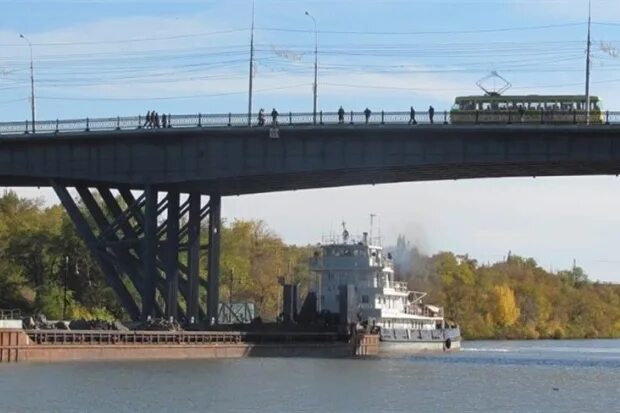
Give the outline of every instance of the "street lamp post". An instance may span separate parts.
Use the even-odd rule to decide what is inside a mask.
[[[65,270],[63,286],[63,297],[62,316],[62,320],[66,320],[67,295],[68,274],[69,272],[69,257],[65,255]]]
[[[30,52],[30,70],[31,92],[31,105],[32,125],[31,129],[33,134],[35,133],[35,103],[34,82],[33,59],[33,53],[32,44],[29,39],[22,34],[20,34],[20,38],[24,39],[28,43]]]
[[[318,79],[318,35],[317,24],[315,18],[307,11],[304,13],[311,18],[314,24],[315,38],[315,49],[314,74],[313,97],[313,124],[316,125],[317,117],[317,95],[318,83],[317,85]]]

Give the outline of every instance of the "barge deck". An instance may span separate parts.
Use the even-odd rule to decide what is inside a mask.
[[[258,357],[347,357],[379,355],[379,336],[370,334],[357,334],[349,336],[328,332],[323,333],[317,332],[306,333],[294,332],[227,332],[217,331],[199,332],[177,331],[86,331],[1,329],[0,334],[0,363],[15,362],[49,362],[115,360],[195,359]]]

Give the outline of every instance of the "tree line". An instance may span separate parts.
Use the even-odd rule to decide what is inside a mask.
[[[568,270],[549,272],[539,266],[535,260],[508,254],[503,261],[491,264],[481,264],[466,255],[458,255],[448,252],[442,252],[431,256],[425,255],[408,245],[403,237],[399,237],[395,252],[397,272],[412,287],[429,292],[428,301],[437,303],[445,308],[446,317],[459,323],[464,337],[470,339],[493,339],[497,338],[518,339],[601,338],[620,338],[620,285],[590,281],[582,268],[576,266]]]
[[[112,289],[106,285],[105,278],[86,247],[79,237],[70,219],[59,204],[47,207],[39,200],[22,198],[12,191],[7,191],[0,198],[0,309],[20,309],[25,314],[43,313],[50,319],[61,319],[64,313],[66,319],[122,319],[127,318]],[[281,282],[296,282],[307,287],[310,277],[308,248],[287,245],[261,221],[236,221],[224,222],[221,234],[221,289],[220,296],[222,301],[252,302],[264,318],[275,319],[279,313],[281,305]],[[200,278],[206,279],[206,251],[202,261]],[[203,238],[202,243],[206,245],[208,230],[205,226],[201,232]],[[206,297],[202,294],[203,304]]]
[[[587,338],[620,337],[620,285],[591,282],[581,267],[575,267],[565,271],[551,272],[544,270],[532,259],[512,255],[495,264],[481,264],[468,256],[445,252],[429,256],[410,246],[404,237],[400,237],[392,250],[398,279],[408,282],[410,289],[429,292],[426,302],[444,306],[447,319],[458,322],[466,339],[511,338]],[[60,205],[44,206],[41,201],[23,198],[8,190],[0,198],[0,308],[9,309],[17,308],[28,314],[41,312],[51,319],[60,319],[65,314],[66,318],[101,319],[127,318],[114,293],[106,284],[104,277]],[[275,319],[281,310],[281,282],[300,283],[302,292],[307,291],[313,279],[309,266],[315,247],[288,245],[263,222],[237,220],[223,223],[221,247],[221,301],[254,302],[258,312],[264,319]],[[201,277],[207,277],[203,264]]]

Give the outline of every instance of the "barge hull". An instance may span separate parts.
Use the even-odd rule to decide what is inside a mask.
[[[378,335],[357,335],[346,341],[325,340],[325,335],[274,335],[253,336],[254,340],[260,340],[264,342],[243,342],[243,335],[239,333],[194,333],[142,332],[120,333],[103,331],[75,332],[60,331],[44,332],[28,332],[21,330],[0,330],[0,363],[9,362],[48,362],[134,360],[217,359],[251,357],[302,357],[335,358],[378,355],[379,339]]]

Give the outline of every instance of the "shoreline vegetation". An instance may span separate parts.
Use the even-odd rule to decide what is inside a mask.
[[[585,272],[579,267],[551,273],[543,269],[532,259],[509,254],[503,261],[484,265],[467,256],[444,252],[429,256],[410,246],[404,236],[399,236],[395,247],[386,248],[393,254],[397,278],[409,282],[410,289],[429,292],[427,302],[443,306],[447,320],[458,322],[466,340],[523,339],[569,339],[620,338],[620,285],[589,281]],[[86,247],[79,238],[70,220],[60,205],[45,207],[40,200],[21,198],[11,191],[6,191],[0,198],[0,308],[19,308],[26,314],[44,313],[49,319],[61,319],[64,310],[67,319],[122,319],[126,316]],[[290,246],[271,231],[263,221],[235,221],[223,223],[221,266],[221,300],[228,301],[233,290],[232,302],[253,302],[262,319],[276,319],[281,302],[281,281],[300,284],[302,293],[306,292],[313,278],[308,263],[316,249],[312,246]],[[207,278],[203,264],[200,277]],[[203,237],[209,232],[204,228]]]

